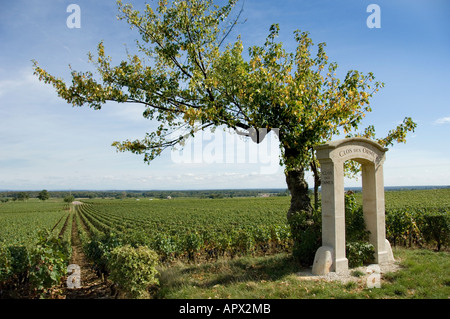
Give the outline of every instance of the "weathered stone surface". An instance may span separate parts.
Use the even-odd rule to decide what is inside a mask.
[[[316,255],[318,264],[315,269],[319,272],[323,271],[324,267],[328,267],[326,263],[328,254],[323,254],[331,248],[333,252],[331,265],[328,271],[341,272],[348,270],[348,261],[345,255],[345,208],[344,185],[344,162],[348,160],[354,160],[360,163],[362,170],[363,210],[366,227],[370,233],[369,242],[375,247],[375,263],[382,263],[393,261],[392,251],[389,243],[385,237],[385,213],[383,167],[386,149],[370,139],[364,138],[350,138],[335,141],[315,147],[317,158],[320,162],[322,183],[321,182],[322,202],[322,240],[323,246],[318,250]]]
[[[315,275],[325,275],[329,273],[332,265],[333,263],[333,250],[331,247],[321,246],[317,251],[315,255],[314,261],[312,269],[312,274]]]
[[[392,250],[391,246],[388,240],[386,238],[385,243],[385,248],[387,252],[387,263],[391,263],[396,261],[395,260]]]

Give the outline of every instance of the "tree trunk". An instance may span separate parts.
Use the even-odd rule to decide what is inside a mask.
[[[319,187],[321,184],[321,182],[320,177],[319,177],[315,175],[314,178],[314,209],[317,210],[318,210],[319,206]]]
[[[291,203],[290,208],[287,214],[288,219],[294,214],[303,211],[307,213],[307,214],[311,214],[313,209],[312,208],[310,199],[308,195],[308,185],[304,177],[304,167],[300,167],[295,169],[292,169],[286,172],[286,180],[289,190],[291,194]]]
[[[314,179],[314,209],[317,211],[319,207],[319,188],[321,184],[321,180],[317,165],[317,163],[314,157],[314,152],[313,154],[313,159],[311,162],[310,166],[313,173]]]

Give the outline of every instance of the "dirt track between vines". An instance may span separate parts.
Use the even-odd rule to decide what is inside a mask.
[[[81,241],[78,232],[78,227],[83,227],[83,225],[78,225],[76,217],[76,208],[75,211],[72,215],[72,235],[71,233],[72,251],[71,263],[80,266],[81,274],[81,287],[72,289],[68,288],[65,289],[65,295],[66,299],[112,299],[110,285],[106,283],[103,279],[99,277],[88,260],[83,251]]]

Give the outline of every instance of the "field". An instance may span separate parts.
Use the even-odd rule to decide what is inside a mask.
[[[270,250],[278,251],[288,247],[290,242],[290,232],[286,220],[286,213],[289,206],[288,198],[275,197],[271,198],[250,198],[203,200],[186,198],[170,200],[127,200],[123,201],[111,200],[104,200],[88,201],[83,205],[77,206],[77,212],[80,218],[80,224],[84,225],[88,236],[97,235],[101,233],[115,233],[129,243],[148,246],[157,251],[163,260],[184,259],[193,260],[199,258],[217,258],[226,255],[234,256],[252,251],[259,251],[264,253]]]
[[[228,269],[239,260],[253,260],[245,267],[253,269],[269,267],[257,266],[271,260],[277,265],[281,258],[288,267],[280,267],[290,273],[295,267],[289,256],[292,249],[292,238],[286,218],[290,198],[286,195],[265,198],[259,197],[210,199],[188,198],[161,199],[153,198],[103,199],[80,199],[78,205],[64,203],[61,199],[14,201],[0,203],[0,268],[0,287],[16,289],[18,284],[27,284],[30,278],[38,278],[40,290],[49,291],[45,283],[51,282],[50,287],[61,286],[68,273],[56,273],[56,269],[64,269],[70,263],[82,263],[83,267],[95,270],[98,276],[105,278],[114,274],[108,259],[115,248],[124,246],[145,247],[156,252],[161,286],[154,294],[160,298],[189,298],[190,289],[183,289],[182,296],[169,290],[174,283],[174,273],[181,283],[184,279],[182,270],[190,267],[189,273],[208,277],[204,269],[210,267],[221,269],[226,262]],[[448,264],[448,251],[450,228],[450,189],[386,191],[386,220],[387,236],[393,246],[441,250],[440,259]],[[46,256],[46,262],[39,261],[37,266],[33,264],[49,246],[58,257]],[[17,257],[17,247],[22,247],[29,257]],[[270,271],[266,275],[259,273],[264,282],[270,281]],[[450,281],[448,272],[444,272],[443,276],[447,286]],[[64,243],[71,248],[67,251],[57,248]],[[223,291],[217,295],[222,299],[229,292]],[[398,253],[405,256],[409,254],[399,248]],[[356,201],[361,202],[360,193],[356,193]],[[254,289],[273,289],[263,286]],[[51,236],[59,241],[49,241]],[[47,280],[47,275],[56,280]],[[42,230],[47,231],[43,239]],[[35,247],[45,247],[39,251]],[[245,299],[253,296],[245,294]],[[39,268],[38,274],[32,272]],[[204,293],[210,298],[209,292]]]
[[[60,201],[51,201],[43,202],[35,200],[11,202],[0,204],[0,241],[12,245],[22,245],[31,246],[35,244],[40,230],[47,229],[54,233],[62,236],[70,234],[69,229],[66,233],[66,228],[72,226],[69,222],[70,205]]]

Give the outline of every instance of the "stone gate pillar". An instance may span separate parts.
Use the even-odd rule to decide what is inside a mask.
[[[363,210],[366,227],[370,233],[369,242],[375,247],[375,262],[379,264],[394,261],[390,245],[385,236],[385,209],[384,196],[383,165],[387,149],[369,139],[363,138],[350,138],[335,141],[315,147],[321,170],[322,220],[322,245],[316,253],[313,268],[313,274],[325,274],[331,271],[339,273],[348,270],[348,262],[345,252],[345,212],[344,177],[344,162],[348,160],[354,160],[360,163],[362,167]]]

